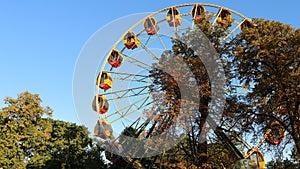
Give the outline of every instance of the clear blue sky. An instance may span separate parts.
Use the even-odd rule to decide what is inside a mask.
[[[178,4],[187,3],[208,3],[215,4],[230,8],[239,12],[250,18],[254,17],[280,21],[291,25],[296,28],[300,28],[299,0],[290,0],[286,1],[272,0],[204,0],[200,1],[180,0],[151,0],[145,1],[137,0],[119,1],[113,0],[105,1],[95,0],[91,1],[67,0],[51,0],[46,1],[34,0],[11,0],[0,2],[0,68],[1,75],[0,92],[0,99],[3,100],[5,96],[9,96],[16,97],[17,94],[24,91],[29,91],[33,93],[39,93],[44,102],[43,105],[50,105],[54,110],[54,118],[67,121],[79,123],[73,103],[72,92],[72,80],[75,64],[80,51],[90,36],[99,29],[110,22],[123,16],[144,12],[153,12],[166,7]],[[1,100],[0,107],[4,107]]]

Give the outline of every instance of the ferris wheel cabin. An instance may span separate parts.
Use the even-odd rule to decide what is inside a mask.
[[[102,75],[100,72],[98,75],[96,81],[96,85],[99,85],[97,84],[99,79],[100,74],[101,74],[101,76],[99,86],[100,88],[106,90],[110,89],[113,85],[112,78],[109,73],[105,72],[102,72]]]
[[[252,27],[256,26],[247,19],[244,19],[242,24],[240,26],[240,30],[243,31],[244,31],[249,28],[254,28]]]
[[[113,68],[117,68],[120,67],[123,62],[124,58],[123,60],[123,57],[122,57],[120,52],[114,49],[113,49],[110,54],[108,58],[108,62]]]
[[[94,128],[94,136],[96,136],[106,140],[107,139],[113,139],[113,129],[111,123],[104,119],[99,119],[101,120],[98,120]]]
[[[153,17],[149,17],[145,19],[144,24],[144,28],[148,35],[154,35],[158,32],[159,28],[157,24],[156,25],[156,21]]]
[[[275,121],[271,123],[270,127],[271,131],[270,133],[266,133],[267,135],[266,140],[269,144],[273,145],[277,145],[283,141],[285,137],[285,128],[277,121]]]
[[[263,154],[257,149],[251,149],[247,152],[253,151],[253,152],[249,157],[251,160],[252,161],[257,164],[255,165],[259,167],[259,169],[264,169],[265,167],[265,160]]]
[[[200,20],[205,18],[205,10],[203,6],[196,4],[198,5],[194,5],[193,10],[192,8],[191,15],[192,15],[194,20]]]
[[[219,15],[217,17],[217,22],[219,25],[220,26],[226,26],[227,28],[231,26],[233,22],[233,19],[231,14],[228,10],[224,9],[220,9],[219,13],[218,11]]]
[[[100,111],[97,111],[96,104],[96,95],[94,98],[92,102],[92,109],[95,111],[100,113],[101,114],[105,114],[108,110],[110,106],[109,107],[109,103],[108,101],[104,96],[98,95],[97,98],[97,102],[99,110]]]
[[[178,8],[172,7],[174,8],[170,8],[167,13],[166,17],[167,23],[168,21],[169,26],[176,27],[180,25],[181,25],[182,21],[182,17],[181,19],[180,12],[176,9]]]
[[[138,47],[140,43],[139,42],[137,38],[135,33],[131,32],[127,32],[127,33],[124,37],[123,42],[127,49],[132,49],[132,50]]]

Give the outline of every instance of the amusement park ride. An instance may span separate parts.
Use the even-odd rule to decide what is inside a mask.
[[[142,138],[151,137],[151,123],[145,118],[139,117],[143,109],[147,109],[154,101],[151,97],[149,87],[152,82],[149,76],[149,72],[152,63],[149,62],[140,57],[136,57],[134,51],[140,48],[155,62],[158,57],[152,49],[153,47],[157,48],[158,43],[163,50],[167,50],[170,37],[166,37],[160,34],[160,30],[164,26],[170,27],[173,32],[172,36],[176,36],[184,30],[180,28],[185,20],[191,21],[190,27],[194,27],[194,22],[198,20],[205,20],[211,22],[213,26],[224,27],[230,32],[221,40],[224,41],[249,27],[254,26],[252,20],[233,10],[223,7],[211,4],[182,4],[176,6],[163,9],[151,14],[131,27],[115,44],[108,53],[104,60],[101,68],[96,79],[96,95],[93,99],[92,104],[93,111],[97,112],[98,118],[94,131],[94,135],[105,142],[111,142],[121,149],[123,148],[118,143],[118,136],[114,136],[113,127],[119,128],[123,125],[123,129],[131,127],[137,131],[130,135],[136,138]],[[263,154],[258,149],[264,141],[275,145],[281,143],[284,137],[284,132],[282,132],[279,124],[275,121],[270,129],[266,132],[260,142],[253,149],[244,141],[245,146],[250,150],[245,155],[239,150],[225,133],[221,127],[217,127],[214,132],[217,137],[229,150],[234,152],[235,156],[240,160],[235,164],[235,168],[239,168],[246,165],[261,169],[265,167],[265,162]],[[105,152],[106,158],[114,165],[122,159],[136,168],[144,168],[140,162],[129,157],[123,157],[115,155],[109,152]],[[128,72],[131,70],[122,67],[127,65],[136,66],[140,70],[135,72]],[[131,102],[120,107],[112,107],[112,102],[125,103],[127,99]],[[272,132],[281,132],[280,138],[273,138]],[[136,120],[130,120],[129,115],[137,116]],[[127,82],[131,82],[122,89],[122,84],[127,84]],[[210,124],[215,123],[211,120],[207,120]]]

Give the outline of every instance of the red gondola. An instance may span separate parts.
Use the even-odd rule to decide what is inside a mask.
[[[128,32],[124,37],[123,42],[126,47],[126,48],[130,49],[134,49],[138,47],[140,43],[137,38],[135,34],[132,32]]]
[[[273,122],[272,122],[270,126],[271,131],[267,135],[266,140],[269,144],[276,145],[280,143],[284,140],[285,136],[285,128],[277,121]]]
[[[181,25],[182,21],[182,19],[178,10],[174,7],[172,9],[171,7],[167,13],[166,20],[168,21],[169,25],[169,26],[176,27],[180,25]]]
[[[99,111],[97,111],[96,106],[96,95],[94,98],[92,102],[92,109],[95,111],[101,113],[99,114],[104,114],[108,111],[109,107],[109,103],[107,99],[104,96],[98,95],[97,99],[97,103],[98,105]]]
[[[227,28],[231,26],[233,22],[232,16],[230,12],[229,11],[224,9],[219,9],[222,10],[218,13],[220,13],[218,17],[217,18],[217,23],[221,26],[225,26],[225,24]]]
[[[120,67],[123,62],[124,58],[123,60],[123,57],[122,57],[120,52],[114,49],[113,49],[110,54],[108,58],[108,62],[112,67],[116,68]]]
[[[194,5],[193,10],[192,8],[191,15],[192,15],[194,20],[198,20],[206,18],[205,17],[205,8],[204,10],[203,6],[199,5]]]
[[[159,28],[156,24],[156,20],[152,17],[148,17],[147,19],[146,17],[144,24],[144,28],[146,31],[148,35],[154,35],[158,32]]]
[[[111,88],[113,84],[112,79],[112,78],[109,73],[105,72],[103,72],[101,73],[103,74],[99,73],[96,80],[96,85],[98,85],[98,82],[100,74],[101,74],[100,82],[99,87],[102,89],[107,90]]]

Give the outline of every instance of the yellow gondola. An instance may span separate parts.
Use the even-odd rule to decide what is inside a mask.
[[[136,33],[131,32],[127,32],[127,33],[124,37],[123,42],[126,47],[127,48],[129,49],[133,49],[137,48],[140,44],[140,43],[137,38],[135,34]]]
[[[99,78],[100,74],[101,74],[100,82],[99,87],[102,89],[106,90],[110,89],[113,85],[112,78],[109,73],[105,72],[102,72],[102,75],[100,72],[98,75],[96,81],[96,85],[97,85]]]
[[[99,111],[97,111],[96,106],[96,100],[95,102],[96,96],[94,98],[92,102],[92,109],[95,111],[100,113],[101,114],[105,114],[108,110],[110,106],[109,107],[109,103],[108,101],[104,96],[98,95],[97,99],[97,103],[98,105]]]
[[[247,152],[253,151],[251,155],[248,157],[252,160],[250,161],[254,161],[259,168],[260,169],[264,169],[265,167],[265,160],[263,155],[256,147],[255,149],[251,149]]]
[[[219,14],[219,16],[217,18],[217,23],[221,26],[226,26],[227,28],[231,26],[233,22],[233,19],[231,14],[228,10],[224,9],[219,9],[222,10],[218,12]]]
[[[156,25],[156,21],[153,17],[149,17],[145,19],[144,24],[144,28],[146,31],[148,35],[154,35],[158,32],[159,28],[157,24]]]
[[[101,137],[99,138],[106,139],[114,139],[113,134],[113,129],[111,123],[104,119],[99,119],[101,120],[98,120],[94,128],[94,136]]]
[[[191,13],[192,16],[194,20],[200,20],[205,18],[205,10],[203,6],[199,5],[194,5],[192,10]]]
[[[180,13],[174,6],[172,9],[171,7],[167,13],[166,18],[167,22],[168,20],[169,26],[176,27],[180,25],[181,25],[182,21],[182,19],[180,15]]]
[[[123,58],[120,52],[114,49],[113,49],[110,54],[108,58],[108,62],[112,67],[116,68],[120,67],[123,62],[124,59]]]

